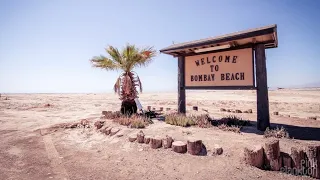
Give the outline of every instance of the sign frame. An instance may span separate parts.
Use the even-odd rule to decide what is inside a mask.
[[[218,36],[212,37],[175,44],[175,43],[167,47],[160,50],[160,52],[178,58],[178,88],[177,86],[178,94],[178,113],[186,114],[186,91],[191,89],[200,90],[212,89],[213,90],[256,90],[257,113],[257,129],[263,131],[270,126],[269,100],[268,91],[266,55],[266,49],[276,48],[278,47],[277,24],[271,25],[245,30]],[[201,83],[203,86],[186,86],[185,80],[185,57],[195,55],[205,54],[209,53],[235,50],[243,48],[253,48],[253,77],[253,86],[242,86],[250,83],[237,84],[241,86],[211,86],[209,82],[208,86],[204,86],[208,84]],[[223,83],[219,85],[230,85]],[[211,50],[206,52],[205,50]]]
[[[255,90],[256,88],[256,82],[255,78],[256,76],[254,52],[254,47],[252,45],[246,46],[245,46],[234,48],[225,49],[212,51],[204,52],[192,55],[186,56],[185,56],[183,64],[184,68],[184,75],[186,71],[186,65],[185,63],[186,59],[185,59],[186,57],[202,55],[213,53],[225,52],[229,51],[245,49],[249,49],[251,50],[252,58],[252,70],[253,82],[252,86],[186,86],[185,83],[185,76],[183,77],[184,79],[184,83],[183,85],[186,90]]]

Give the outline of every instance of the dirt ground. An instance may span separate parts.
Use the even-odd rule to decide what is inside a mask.
[[[139,132],[140,130],[127,128],[107,121],[108,126],[118,127],[122,130],[113,136],[105,136],[93,128],[85,129],[80,128],[72,129],[58,129],[48,132],[48,128],[55,124],[78,121],[86,119],[93,123],[101,118],[101,111],[106,110],[117,111],[120,107],[120,101],[116,95],[112,94],[2,94],[0,102],[0,179],[73,179],[77,180],[86,179],[224,179],[310,179],[306,177],[300,177],[278,172],[265,171],[245,165],[242,160],[243,147],[262,144],[268,140],[253,126],[242,128],[241,133],[227,132],[214,128],[200,128],[194,127],[186,128],[169,125],[162,121],[157,120],[142,131],[147,135],[171,136],[176,140],[186,141],[189,137],[202,139],[207,151],[207,156],[194,156],[187,154],[178,154],[168,149],[151,149],[147,144],[130,143],[127,138],[130,134]],[[272,126],[285,126],[293,139],[280,139],[281,151],[288,152],[292,146],[303,146],[313,143],[320,144],[320,89],[310,90],[283,90],[269,91],[270,110]],[[211,117],[218,118],[234,113],[220,112],[220,108],[245,110],[253,108],[253,114],[235,114],[244,119],[251,120],[254,124],[256,120],[256,95],[254,91],[193,91],[187,93],[187,109],[189,114],[199,114],[208,112]],[[177,108],[177,93],[147,93],[140,95],[140,101],[145,108],[149,105],[158,109],[161,107],[175,109]],[[212,156],[212,150],[215,144],[219,144],[223,149],[223,154],[219,156]],[[198,105],[199,112],[192,111],[192,106]],[[281,116],[272,115],[273,111],[278,111]],[[317,120],[306,119],[310,116],[317,117]],[[5,101],[4,96],[9,98]]]

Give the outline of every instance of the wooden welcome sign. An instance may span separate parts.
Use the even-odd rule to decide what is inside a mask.
[[[186,89],[198,89],[214,87],[240,87],[254,87],[253,49],[251,48],[242,49],[229,51],[218,52],[205,54],[190,56],[185,56],[185,83]]]
[[[270,126],[269,105],[268,94],[267,75],[265,49],[270,48],[275,48],[278,46],[277,29],[276,25],[269,26],[238,32],[221,36],[172,45],[159,51],[171,55],[178,58],[178,113],[186,113],[186,104],[185,89],[197,89],[201,90],[205,89],[238,90],[255,89],[257,93],[257,129],[264,130]]]

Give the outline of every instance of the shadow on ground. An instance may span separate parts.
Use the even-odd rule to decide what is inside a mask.
[[[284,124],[275,123],[271,123],[271,128],[273,128],[280,127],[278,128],[284,127],[288,132],[291,138],[302,140],[309,140],[320,141],[320,128],[312,127],[308,127],[296,126]],[[241,127],[241,132],[248,133],[254,133],[259,135],[263,135],[264,133],[264,132],[257,130],[256,126],[257,122],[253,121],[250,121],[251,126],[246,126],[242,128]]]

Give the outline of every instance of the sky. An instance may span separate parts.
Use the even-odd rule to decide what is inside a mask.
[[[94,55],[106,55],[104,48],[109,45],[121,48],[128,43],[134,44],[140,47],[153,46],[159,53],[159,50],[172,44],[221,35],[234,32],[273,24],[277,24],[279,41],[278,48],[266,50],[267,64],[268,86],[273,87],[284,87],[311,83],[320,81],[320,34],[320,1],[312,0],[203,0],[141,0],[131,1],[120,0],[114,1],[100,0],[0,0],[0,92],[7,93],[100,93],[111,92],[120,71],[109,71],[93,68],[89,61]],[[149,67],[134,69],[139,74],[145,92],[169,92],[177,90],[177,59],[168,55],[158,53]]]

